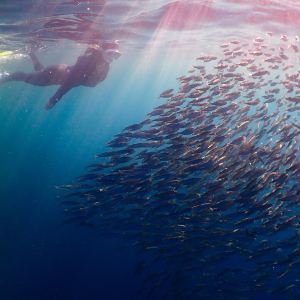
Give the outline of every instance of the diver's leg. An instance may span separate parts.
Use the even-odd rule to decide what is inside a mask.
[[[27,77],[30,74],[23,72],[16,72],[14,73],[9,75],[3,78],[2,82],[5,83],[11,81],[25,81]]]
[[[22,81],[28,83],[32,85],[38,86],[61,85],[67,73],[66,72],[67,66],[63,64],[58,64],[60,65],[54,65],[46,68],[41,71],[33,72],[35,73],[16,72],[4,78],[3,79],[3,83],[5,83],[11,81]]]
[[[28,53],[28,54],[30,57],[33,63],[35,71],[42,71],[44,68],[42,64],[38,58],[32,50],[31,49]]]

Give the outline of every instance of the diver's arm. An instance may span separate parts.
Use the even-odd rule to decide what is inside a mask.
[[[74,87],[80,86],[80,85],[93,87],[104,80],[107,74],[109,67],[105,69],[105,71],[94,81],[89,85],[85,83],[89,77],[93,77],[95,73],[95,60],[93,55],[85,55],[79,57],[76,64],[69,69],[69,73],[60,87],[57,91],[46,103],[45,108],[47,110],[51,109],[68,91]]]
[[[60,87],[57,91],[47,102],[44,109],[48,110],[52,108],[66,93],[74,87],[76,87],[82,85],[82,83],[85,77],[90,73],[94,63],[91,57],[82,56],[78,58],[77,63],[73,66],[69,68],[68,72],[69,72],[64,81]]]
[[[62,84],[56,92],[47,102],[44,109],[48,110],[52,108],[58,101],[60,101],[63,96],[74,87],[81,86],[80,82],[84,76],[84,72],[82,72],[82,68],[80,68],[77,64],[69,68],[69,73],[67,77],[65,79]]]
[[[47,102],[45,105],[45,109],[48,110],[50,110],[66,93],[74,87],[74,85],[71,85],[63,84],[57,91]]]

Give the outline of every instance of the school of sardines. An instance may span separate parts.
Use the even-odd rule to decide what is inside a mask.
[[[197,58],[196,64],[187,76],[178,77],[180,85],[177,93],[170,88],[159,95],[167,100],[152,111],[144,121],[127,127],[106,145],[108,151],[96,155],[101,161],[87,167],[90,172],[78,178],[72,185],[58,187],[74,191],[58,197],[67,217],[65,222],[88,227],[97,235],[122,237],[125,246],[136,247],[137,253],[143,253],[145,258],[134,268],[134,275],[144,274],[145,278],[138,293],[142,298],[167,299],[260,299],[267,297],[271,299],[300,298],[300,209],[300,160],[298,155],[300,130],[298,122],[300,107],[300,81],[298,69],[298,37],[291,39],[284,35],[276,39],[272,32],[267,32],[268,43],[261,36],[248,43],[236,40],[221,45],[222,55],[204,55]]]

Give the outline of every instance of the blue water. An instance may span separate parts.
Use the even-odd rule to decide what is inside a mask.
[[[72,90],[50,111],[44,111],[44,104],[56,91],[58,87],[35,87],[19,82],[11,82],[0,87],[0,152],[1,162],[0,183],[1,199],[0,222],[0,299],[44,300],[115,299],[142,299],[137,295],[145,276],[133,276],[134,266],[147,256],[138,254],[129,247],[115,250],[125,243],[120,239],[95,236],[89,229],[63,225],[64,218],[63,211],[56,198],[58,191],[55,187],[68,184],[86,172],[85,167],[98,161],[94,158],[95,154],[105,151],[105,145],[126,126],[143,121],[146,114],[165,101],[157,96],[168,88],[178,89],[177,77],[187,73],[195,62],[195,57],[204,54],[215,54],[220,51],[218,46],[232,38],[254,37],[268,30],[292,36],[296,32],[293,21],[281,23],[277,18],[272,24],[272,10],[293,11],[297,15],[299,7],[291,1],[260,3],[261,9],[269,5],[269,17],[262,18],[262,23],[252,21],[262,12],[254,2],[220,1],[205,1],[206,10],[201,6],[197,19],[191,12],[179,27],[174,25],[174,18],[163,18],[162,6],[173,1],[150,1],[146,6],[143,2],[84,1],[79,4],[75,1],[62,5],[62,1],[30,1],[23,3],[0,3],[0,30],[1,52],[12,51],[9,55],[0,56],[0,72],[33,71],[32,63],[23,48],[32,44],[44,46],[35,52],[45,66],[57,63],[72,65],[89,45],[83,41],[84,33],[76,38],[65,38],[46,29],[45,22],[64,13],[68,15],[91,11],[104,16],[95,19],[101,24],[93,28],[97,34],[120,39],[121,58],[112,65],[106,80],[95,88],[78,87]],[[248,10],[247,18],[241,19],[239,11]],[[222,17],[216,13],[205,13],[209,10],[223,11]],[[27,27],[25,21],[32,21]]]
[[[123,57],[113,65],[105,82],[94,89],[79,87],[70,91],[54,109],[48,112],[44,110],[44,103],[55,93],[56,87],[33,87],[23,83],[11,83],[1,86],[1,163],[1,174],[2,208],[0,213],[1,241],[1,269],[5,271],[1,275],[1,299],[75,299],[121,299],[137,299],[136,294],[144,278],[132,277],[134,265],[141,260],[142,256],[137,257],[129,249],[113,250],[124,243],[118,240],[96,237],[87,230],[60,224],[65,220],[57,200],[58,190],[54,187],[68,184],[85,172],[85,167],[96,162],[94,155],[103,151],[106,143],[111,140],[113,134],[119,133],[125,126],[145,120],[145,114],[163,101],[156,96],[166,87],[175,87],[176,81],[173,75],[166,84],[166,77],[175,70],[179,76],[186,67],[180,66],[171,66],[161,69],[164,58],[156,57],[154,63],[139,64],[143,61],[142,54],[134,50],[123,51]],[[62,62],[72,64],[80,52],[74,44],[75,52],[68,58],[68,50],[62,47],[50,51],[36,52],[44,65]],[[18,70],[30,72],[32,68],[30,59],[25,56],[12,61],[4,62],[1,69],[10,72]]]
[[[83,299],[87,292],[90,300],[98,296],[107,299],[119,299],[120,295],[134,299],[140,278],[132,278],[133,269],[136,259],[130,250],[113,251],[114,247],[119,246],[120,242],[93,236],[86,230],[64,226],[60,226],[64,219],[56,197],[58,194],[55,186],[67,184],[81,175],[87,165],[95,163],[94,155],[102,151],[109,140],[126,126],[134,122],[142,121],[145,115],[160,101],[157,97],[161,85],[154,75],[159,72],[157,67],[149,68],[147,74],[143,75],[143,70],[135,74],[138,62],[129,65],[120,60],[111,70],[105,82],[95,89],[77,88],[68,93],[58,107],[49,112],[45,111],[43,107],[45,102],[56,91],[55,87],[42,88],[29,86],[24,83],[11,83],[1,87],[1,163],[1,188],[2,192],[1,227],[1,269],[5,271],[1,280],[1,293],[5,299],[32,299],[72,299]],[[66,49],[55,49],[54,53],[37,53],[45,66],[55,60],[57,55],[66,56]],[[16,64],[8,63],[6,70],[12,72],[24,62],[23,70],[32,69],[29,58],[25,57],[18,60]],[[138,78],[144,76],[143,81],[138,83]],[[126,74],[133,74],[128,81]]]

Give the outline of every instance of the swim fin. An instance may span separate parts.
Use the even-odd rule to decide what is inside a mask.
[[[10,75],[7,73],[2,73],[4,74],[0,74],[0,84],[3,84],[4,83],[3,79],[8,76]]]

